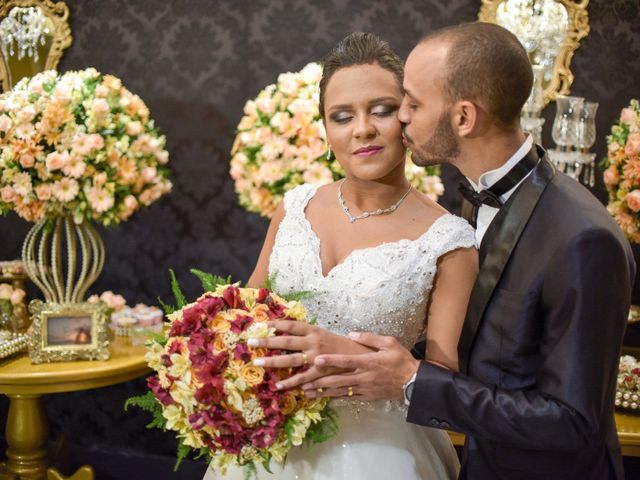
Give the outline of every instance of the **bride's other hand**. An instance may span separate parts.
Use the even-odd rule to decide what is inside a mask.
[[[327,354],[358,354],[371,352],[371,349],[347,337],[332,333],[320,327],[300,322],[281,320],[269,322],[269,326],[286,335],[264,338],[249,339],[248,343],[250,347],[285,350],[295,353],[259,358],[254,360],[254,365],[269,368],[292,368],[310,364],[310,368],[283,381],[278,386],[282,389],[292,388],[299,385],[313,381],[326,375],[342,373],[347,370],[338,368],[323,368],[312,364],[318,355]]]
[[[323,355],[316,358],[313,365],[320,368],[336,368],[341,369],[347,373],[329,375],[309,383],[303,385],[304,392],[309,398],[320,397],[336,397],[355,396],[360,400],[379,399],[404,399],[403,387],[417,371],[420,362],[393,337],[358,332],[349,335],[361,345],[376,350],[373,352],[354,355]]]

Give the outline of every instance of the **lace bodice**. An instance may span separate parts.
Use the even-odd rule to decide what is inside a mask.
[[[316,186],[304,184],[288,192],[284,197],[285,215],[279,226],[269,264],[269,276],[275,279],[276,290],[283,293],[309,291],[312,295],[303,302],[311,318],[316,318],[318,325],[343,336],[352,331],[365,331],[396,337],[406,348],[411,348],[425,327],[427,305],[437,266],[437,260],[441,255],[458,248],[475,246],[474,231],[466,221],[449,213],[439,217],[425,233],[415,240],[400,240],[354,251],[324,276],[322,272],[319,240],[305,216],[306,205],[318,190]]]

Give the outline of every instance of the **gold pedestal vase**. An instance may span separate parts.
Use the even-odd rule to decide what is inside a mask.
[[[44,219],[35,224],[28,233],[23,244],[22,254],[25,271],[29,277],[42,292],[47,302],[66,303],[79,303],[83,301],[85,293],[98,277],[102,270],[105,258],[103,242],[95,228],[87,221],[77,225],[70,215],[53,219]]]

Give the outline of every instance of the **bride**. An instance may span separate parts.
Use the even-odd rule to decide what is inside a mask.
[[[303,301],[311,317],[317,317],[317,326],[304,326],[311,329],[316,347],[297,354],[300,364],[310,362],[328,344],[333,353],[361,353],[368,350],[345,336],[355,330],[394,336],[409,349],[426,329],[427,347],[426,358],[452,369],[457,369],[457,344],[472,286],[477,272],[477,255],[474,246],[474,232],[468,224],[411,187],[404,174],[405,154],[400,123],[395,115],[402,101],[402,63],[386,42],[369,33],[354,33],[345,38],[325,58],[320,90],[320,111],[324,120],[329,144],[345,172],[345,180],[318,188],[307,183],[288,192],[273,218],[249,286],[259,286],[269,277],[274,277],[277,292],[310,291],[314,295]],[[446,432],[407,423],[403,401],[363,402],[356,396],[331,402],[339,417],[340,428],[336,437],[318,445],[292,449],[283,467],[273,465],[273,476],[260,469],[260,479],[299,479],[303,480],[456,479],[460,464]],[[295,335],[270,338],[270,347],[297,350]],[[241,469],[231,469],[223,476],[208,467],[204,480],[244,478]]]

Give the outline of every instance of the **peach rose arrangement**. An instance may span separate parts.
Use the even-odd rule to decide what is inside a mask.
[[[82,71],[72,71],[61,74],[50,70],[22,80],[10,91],[0,96],[0,214],[15,212],[27,221],[36,222],[44,218],[71,215],[78,224],[85,220],[94,220],[106,226],[124,221],[142,206],[148,206],[171,189],[167,167],[168,153],[165,149],[165,137],[159,134],[146,106],[140,97],[127,90],[118,78],[100,73],[92,67]]]
[[[608,150],[608,155],[601,165],[604,170],[603,178],[609,195],[609,202],[607,207],[630,241],[640,244],[640,102],[634,99],[630,101],[630,106],[622,109],[620,118],[612,128],[611,133],[607,138]]]
[[[277,335],[275,331],[267,325],[267,321],[277,319],[306,322],[306,311],[299,301],[282,298],[266,288],[241,288],[229,280],[192,270],[201,279],[205,293],[188,305],[173,276],[172,286],[179,307],[167,315],[169,321],[164,332],[149,343],[146,361],[156,373],[147,379],[150,390],[145,396],[130,398],[125,406],[136,405],[155,414],[151,425],[176,432],[179,442],[177,466],[192,451],[211,460],[211,467],[223,474],[230,465],[245,466],[248,474],[256,473],[256,461],[269,470],[271,459],[283,463],[289,449],[306,441],[316,443],[330,438],[337,430],[335,413],[327,407],[328,398],[306,399],[300,389],[281,391],[276,388],[277,382],[294,374],[301,369],[282,369],[264,368],[253,365],[252,359],[279,354],[279,350],[267,350],[248,346],[247,339]]]
[[[345,174],[333,155],[327,157],[328,149],[325,130],[318,110],[319,90],[322,68],[319,63],[310,63],[297,73],[288,72],[280,74],[275,84],[269,85],[258,94],[257,98],[247,101],[244,107],[244,114],[237,128],[237,135],[231,151],[231,165],[230,174],[234,181],[240,204],[248,210],[270,218],[287,191],[303,183],[323,185],[342,178]],[[425,193],[435,200],[445,191],[437,167],[422,168],[413,164],[407,155],[406,175],[415,188]]]

